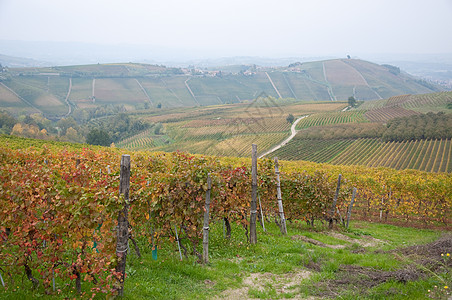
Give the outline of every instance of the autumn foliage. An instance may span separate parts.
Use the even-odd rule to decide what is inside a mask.
[[[5,277],[13,278],[15,274],[24,274],[36,285],[41,284],[51,293],[53,277],[75,281],[76,285],[89,281],[94,292],[113,293],[116,276],[114,269],[116,262],[116,230],[118,213],[123,207],[123,198],[119,196],[119,165],[121,153],[118,149],[99,148],[79,149],[54,145],[31,147],[32,141],[26,142],[22,148],[15,144],[24,142],[18,139],[0,142],[0,268]],[[251,173],[249,160],[196,156],[180,152],[166,153],[131,152],[130,206],[129,219],[131,232],[136,236],[146,236],[150,241],[175,240],[175,226],[189,245],[189,252],[200,258],[199,243],[202,237],[204,204],[208,173],[212,179],[211,220],[225,220],[241,224],[247,234],[251,193]],[[451,176],[447,174],[433,174],[414,171],[321,165],[310,163],[281,162],[281,184],[285,214],[288,221],[303,220],[312,225],[327,218],[330,211],[339,172],[344,177],[337,205],[343,217],[346,213],[353,186],[359,190],[352,217],[379,220],[397,219],[407,223],[450,225],[452,200]],[[263,158],[258,165],[258,179],[259,193],[265,217],[278,221],[273,160]]]

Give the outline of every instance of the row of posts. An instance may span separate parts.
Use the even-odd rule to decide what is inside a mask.
[[[129,238],[128,218],[129,202],[130,176],[130,155],[122,155],[120,166],[120,183],[119,192],[124,200],[124,207],[119,213],[118,217],[117,238],[116,254],[118,258],[118,263],[115,270],[121,274],[118,290],[118,295],[123,296],[127,252],[129,248],[128,242]],[[250,208],[250,244],[257,244],[257,233],[256,229],[257,209],[257,145],[252,143],[252,196]],[[202,260],[206,265],[209,261],[208,254],[210,197],[211,193],[211,179],[209,173],[207,181],[207,186],[204,217],[203,224],[203,247]],[[280,220],[280,229],[283,234],[287,234],[287,230],[282,201],[278,158],[275,157],[275,170],[277,185],[277,197],[278,209]],[[338,212],[342,223],[344,223],[339,211],[336,207],[341,181],[341,175],[339,175],[336,191],[333,201],[333,205],[329,214],[329,226],[332,227],[335,209]],[[348,210],[346,226],[348,228],[351,212],[356,194],[356,188],[354,188],[351,202]],[[5,286],[3,279],[0,272],[0,283]],[[261,217],[263,222],[262,209],[261,211]],[[259,206],[261,207],[260,202],[259,198]]]
[[[130,155],[122,155],[120,169],[120,187],[119,191],[124,199],[124,208],[119,212],[118,219],[117,241],[116,254],[118,258],[118,263],[116,267],[116,271],[121,273],[120,284],[118,289],[118,293],[121,297],[123,294],[124,283],[127,252],[129,248],[128,241],[129,237],[128,226],[129,193],[130,183]],[[258,192],[257,191],[257,145],[252,143],[252,186],[250,210],[250,244],[257,244],[257,233],[256,229]],[[205,265],[209,262],[208,252],[209,240],[209,217],[211,190],[211,178],[209,173],[207,180],[207,186],[204,217],[203,224],[203,247],[202,260]],[[275,157],[275,169],[277,189],[277,196],[278,210],[280,221],[280,229],[282,234],[287,234],[286,222],[283,207],[280,180],[280,175],[278,158]],[[348,228],[351,212],[356,194],[356,188],[354,188],[351,202],[347,214],[347,220],[345,224],[336,205],[339,193],[341,182],[341,174],[339,174],[337,186],[332,207],[329,213],[329,227],[331,228],[333,224],[333,217],[337,209],[342,222]],[[261,209],[261,218],[263,218]]]

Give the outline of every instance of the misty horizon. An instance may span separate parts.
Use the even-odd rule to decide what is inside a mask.
[[[0,4],[0,27],[4,29],[0,33],[0,40],[55,43],[75,43],[79,45],[105,47],[156,49],[170,57],[174,54],[192,59],[243,56],[270,57],[341,56],[371,54],[429,54],[452,53],[452,41],[445,33],[452,25],[452,2],[445,0],[437,0],[426,2],[402,0],[398,1],[386,0],[377,2],[350,0],[339,1],[325,0],[313,2],[282,0],[276,4],[270,1],[219,1],[197,0],[190,2],[175,0],[161,2],[153,1],[131,0],[126,3],[103,0],[91,1],[64,2],[55,0],[26,0],[22,1],[2,0]]]

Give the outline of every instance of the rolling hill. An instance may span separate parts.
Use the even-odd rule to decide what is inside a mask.
[[[300,130],[292,141],[272,154],[286,160],[304,160],[323,163],[352,165],[364,165],[370,167],[389,167],[397,169],[415,169],[431,172],[452,172],[452,150],[451,145],[452,119],[450,106],[452,102],[452,91],[417,95],[402,95],[379,100],[368,101],[357,108],[346,112],[327,112],[313,114],[298,124]],[[410,122],[407,128],[392,130],[390,135],[386,124],[396,119],[400,122]],[[421,125],[411,122],[417,119],[425,120],[429,117],[436,121],[425,121]],[[445,121],[437,122],[441,117]],[[433,115],[439,112],[443,115]]]
[[[75,109],[94,107],[101,105],[123,105],[129,111],[155,107],[159,105],[164,108],[203,106],[243,102],[255,99],[259,96],[266,95],[276,98],[293,98],[300,101],[345,101],[352,95],[359,100],[385,99],[396,95],[428,93],[442,91],[441,87],[423,81],[409,75],[392,66],[380,65],[365,61],[352,59],[337,59],[316,62],[294,63],[287,67],[231,66],[228,71],[224,67],[220,70],[169,68],[164,66],[132,63],[118,64],[107,64],[38,68],[12,68],[3,70],[0,77],[2,91],[0,95],[0,107],[16,113],[32,111],[39,111],[50,118],[60,118],[68,112],[70,106]]]
[[[373,167],[383,166],[398,169],[416,169],[431,172],[452,172],[452,148],[451,144],[452,130],[452,117],[448,103],[452,103],[452,91],[428,94],[395,96],[387,99],[367,101],[358,108],[344,111],[347,104],[343,102],[322,102],[318,101],[306,102],[268,98],[260,98],[253,102],[228,105],[218,105],[200,108],[182,108],[152,113],[132,113],[137,117],[153,124],[162,123],[165,131],[158,134],[148,130],[117,143],[118,147],[133,149],[146,149],[154,151],[185,151],[202,154],[226,156],[249,156],[252,142],[257,144],[260,156],[289,137],[291,126],[286,117],[291,114],[300,119],[295,127],[298,131],[294,138],[277,150],[265,156],[288,160],[303,160],[323,163],[353,165],[363,165]],[[397,127],[389,131],[385,124],[397,118],[409,122],[420,120],[425,123],[408,124],[408,128]],[[442,111],[439,115],[434,113]]]

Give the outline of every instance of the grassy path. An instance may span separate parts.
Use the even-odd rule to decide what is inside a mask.
[[[305,116],[300,117],[296,120],[294,122],[291,127],[291,135],[279,144],[275,146],[269,150],[259,156],[259,158],[262,158],[271,153],[279,149],[285,145],[293,139],[297,133],[296,126],[301,120],[307,117],[309,117],[309,115],[305,115]]]

